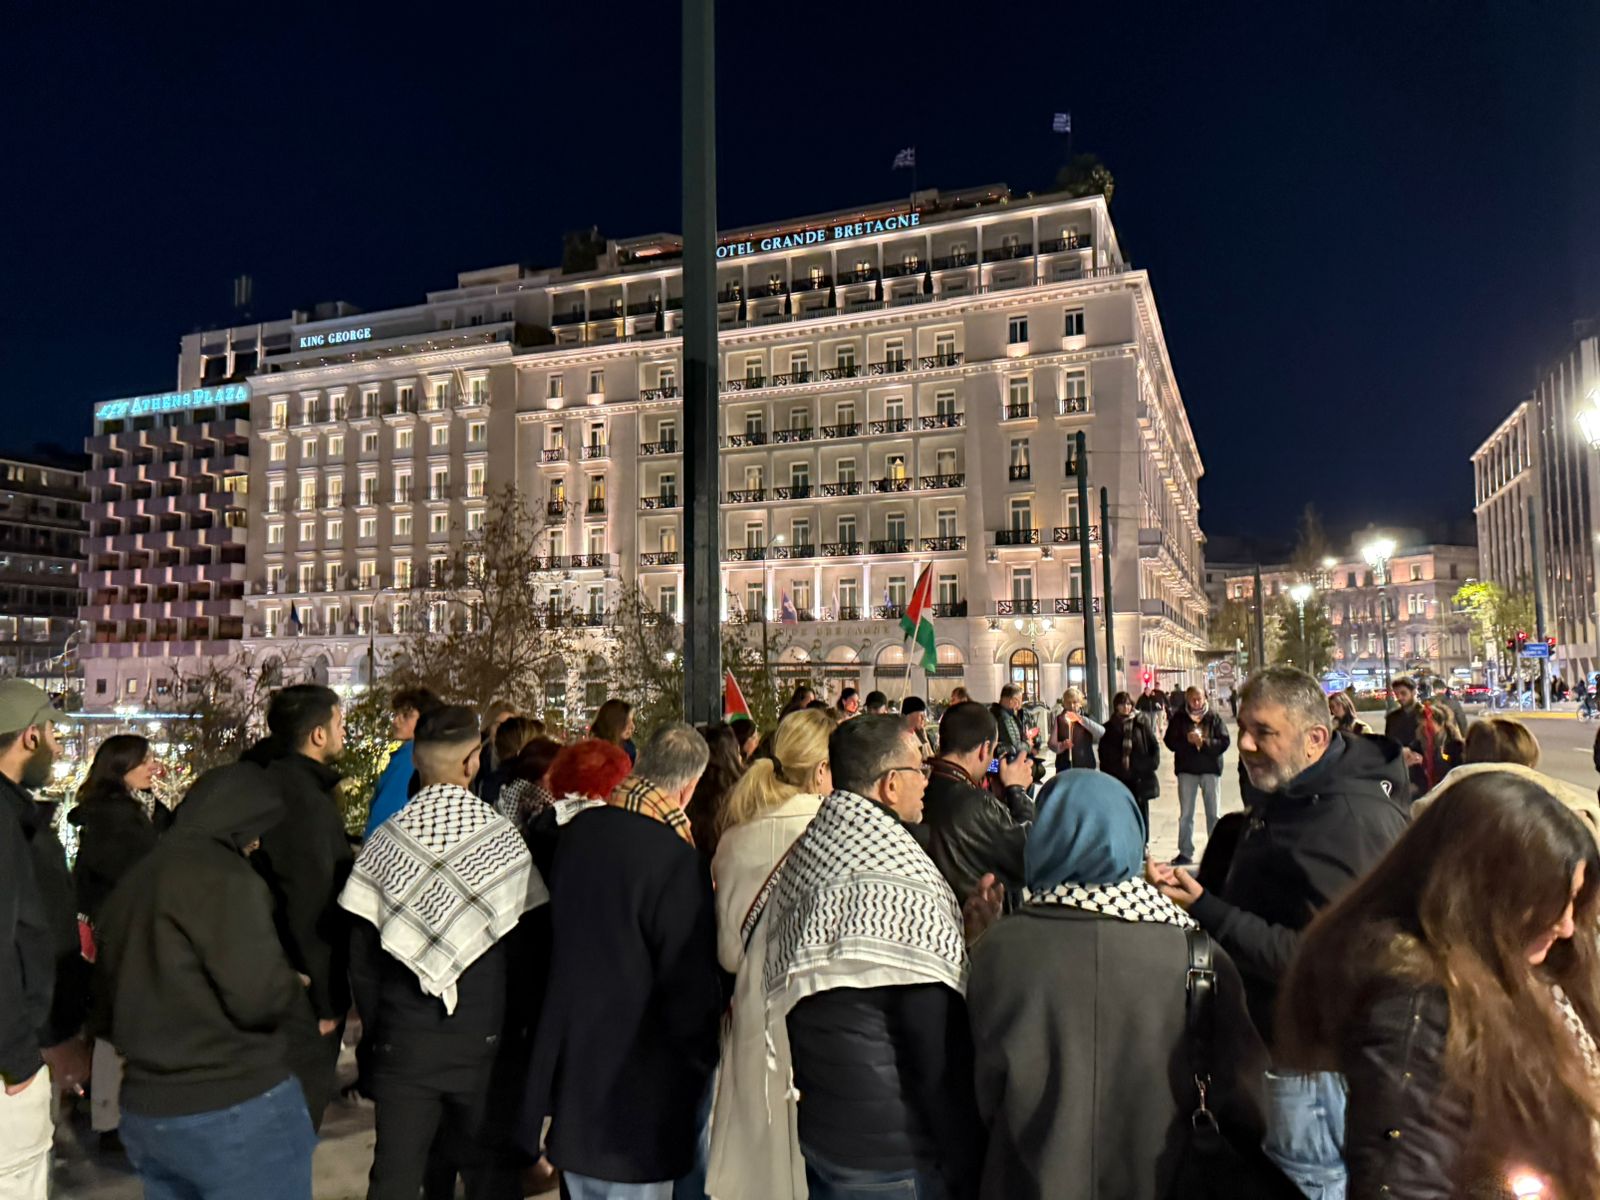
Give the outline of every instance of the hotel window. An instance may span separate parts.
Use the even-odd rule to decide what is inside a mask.
[[[1031,566],[1025,567],[1012,567],[1011,572],[1011,597],[1014,602],[1029,603],[1034,599],[1034,572]]]
[[[394,503],[410,503],[414,498],[412,474],[408,471],[403,473],[397,472],[394,477]]]
[[[447,447],[449,443],[449,428],[447,424],[441,424],[431,427],[431,447]]]
[[[470,421],[467,426],[467,439],[470,444],[482,445],[486,440],[486,421]]]
[[[449,396],[449,385],[447,381],[439,380],[432,383],[432,407],[436,410],[441,410],[447,407]]]
[[[887,584],[887,596],[889,607],[903,609],[907,599],[907,578],[902,574],[889,577]]]
[[[885,343],[885,359],[888,371],[897,371],[905,369],[905,349],[903,340],[896,338]]]
[[[393,523],[393,535],[398,538],[410,538],[413,534],[413,516],[409,513],[399,513],[394,516]]]
[[[343,623],[343,612],[342,605],[335,604],[329,606],[325,611],[325,618],[329,632],[338,632],[340,627]]]
[[[467,488],[466,495],[468,499],[479,499],[484,498],[486,491],[486,464],[480,463],[470,463],[468,467]]]
[[[1065,520],[1067,528],[1075,529],[1080,525],[1080,510],[1077,493],[1071,492],[1066,495]]]
[[[853,373],[857,363],[855,346],[851,344],[844,344],[837,347],[835,352],[836,368],[845,373]]]
[[[313,590],[315,579],[315,564],[303,563],[298,565],[297,580],[297,591],[301,593],[307,593]]]
[[[845,515],[838,518],[837,525],[838,534],[837,539],[841,544],[854,544],[857,540],[857,521],[855,515]]]
[[[379,434],[375,431],[369,431],[362,434],[361,450],[363,454],[376,454],[379,450]]]
[[[372,418],[378,416],[379,396],[378,391],[366,391],[361,394],[360,407],[358,411],[359,418]]]
[[[1080,308],[1066,310],[1064,316],[1064,337],[1084,337],[1084,311]]]
[[[344,452],[344,435],[330,435],[328,442],[328,459],[333,462],[343,458]]]
[[[586,531],[587,546],[586,553],[591,556],[598,556],[606,554],[606,530],[604,526],[596,525],[588,527]]]
[[[598,501],[603,503],[606,494],[605,479],[603,475],[590,475],[588,479],[588,500],[592,502]]]
[[[337,544],[343,541],[343,525],[342,518],[333,518],[326,521],[325,526],[325,542],[332,544]]]
[[[805,407],[791,408],[789,429],[793,431],[809,431],[811,427],[811,417],[809,408]]]
[[[657,386],[665,392],[669,392],[676,388],[676,374],[675,367],[671,365],[662,365],[657,372]]]
[[[411,450],[414,446],[414,429],[409,427],[395,429],[395,450]]]
[[[1013,476],[1019,475],[1018,468],[1026,471],[1030,464],[1029,450],[1030,446],[1029,439],[1024,438],[1010,440],[1010,465],[1013,469]]]
[[[811,527],[809,519],[803,518],[797,518],[791,521],[791,544],[797,547],[811,545]]]
[[[957,511],[952,508],[938,509],[936,520],[937,526],[937,536],[941,538],[949,538],[958,536],[957,525]]]
[[[908,250],[902,253],[901,260],[902,269],[906,272],[911,272],[917,270],[920,266],[920,258],[917,252]]]
[[[790,371],[796,382],[803,382],[809,371],[809,355],[807,351],[801,350],[792,353],[790,357]]]
[[[396,411],[406,413],[415,412],[415,389],[413,384],[405,383],[396,386]]]
[[[474,377],[469,382],[471,400],[473,404],[484,404],[488,401],[487,379],[480,377]]]
[[[288,424],[288,401],[278,400],[271,403],[271,427],[275,429],[286,429]]]
[[[448,607],[447,602],[441,600],[432,602],[429,606],[428,615],[429,629],[433,632],[443,632],[447,629],[448,617]]]
[[[590,369],[588,376],[588,391],[590,395],[599,395],[604,393],[604,374],[602,369]]]
[[[337,560],[324,563],[324,590],[332,592],[340,590],[339,583],[341,565]]]
[[[940,574],[937,579],[937,604],[947,611],[959,605],[959,577],[955,574]]]
[[[769,273],[768,280],[768,285],[769,293],[773,294],[777,294],[784,290],[784,280],[781,273],[775,271]]]
[[[903,480],[907,478],[906,457],[903,453],[886,455],[886,477],[892,480]]]
[[[744,529],[745,537],[745,548],[750,549],[756,549],[763,548],[766,543],[764,522],[759,521],[746,522]]]
[[[935,394],[935,415],[940,416],[953,416],[957,413],[956,404],[956,394],[952,391],[943,391]]]
[[[589,422],[587,430],[589,447],[596,449],[603,449],[606,444],[606,427],[603,421]]]
[[[358,528],[358,537],[363,540],[376,540],[376,517],[364,517],[359,519]]]
[[[950,476],[957,473],[957,451],[953,449],[940,449],[936,455],[936,472],[941,476]]]
[[[747,582],[745,590],[744,607],[746,614],[759,616],[764,610],[766,605],[766,598],[763,583],[759,582]]]
[[[432,512],[430,516],[430,535],[440,535],[449,533],[449,516],[447,512]]]
[[[565,555],[565,530],[560,527],[549,530],[549,546],[550,554],[553,559],[562,559]]]
[[[888,422],[903,422],[905,418],[905,402],[904,397],[890,397],[885,404],[885,417]]]
[[[752,438],[759,438],[765,434],[765,417],[762,411],[753,411],[745,414],[745,434]]]
[[[303,521],[299,523],[299,540],[302,545],[310,546],[315,540],[315,522],[309,521]]]
[[[886,520],[886,535],[889,541],[899,542],[906,540],[906,514],[902,512],[888,514]]]
[[[286,454],[287,446],[285,442],[281,441],[275,441],[270,445],[269,456],[269,461],[276,462],[282,462],[286,461]]]
[[[678,530],[672,526],[665,526],[658,531],[658,551],[665,553],[675,553],[678,548]]]
[[[327,478],[327,488],[326,507],[343,507],[343,491],[344,479],[342,475],[333,475]]]
[[[316,438],[307,438],[302,440],[302,451],[301,455],[302,461],[310,462],[317,460],[318,442]]]
[[[791,596],[791,602],[798,613],[810,612],[811,606],[811,580],[798,578],[790,580]]]
[[[564,397],[564,376],[557,374],[552,374],[547,380],[547,398],[558,399]]]
[[[551,505],[560,505],[565,503],[565,481],[561,479],[551,480],[549,496]]]
[[[267,567],[267,589],[269,594],[277,594],[283,591],[284,568],[280,565],[274,564]]]
[[[744,467],[744,483],[746,491],[761,491],[764,486],[764,471],[761,465]]]
[[[279,633],[281,609],[270,608],[263,611],[265,637],[277,637]],[[137,692],[137,684],[135,680],[129,679],[127,688],[128,694],[132,695]]]
[[[479,532],[483,529],[485,521],[485,511],[480,508],[467,510],[466,517],[466,532]]]
[[[282,546],[284,542],[284,525],[280,523],[274,523],[267,526],[267,543],[271,546]]]
[[[1021,414],[1026,410],[1031,409],[1031,382],[1028,376],[1011,377],[1007,383],[1008,408],[1014,412]]]
[[[1423,570],[1423,564],[1419,563],[1409,564],[1409,577],[1412,582],[1422,581],[1424,577]]]
[[[565,428],[563,424],[554,423],[546,426],[546,450],[560,452],[565,450]]]
[[[1020,235],[1016,233],[1008,233],[1001,236],[1001,247],[1013,256],[1020,249],[1021,243]]]
[[[442,500],[449,499],[450,480],[448,467],[436,467],[430,471],[430,483],[429,500]]]
[[[852,458],[841,458],[838,462],[836,468],[836,481],[841,484],[852,484],[856,482],[856,460]]]
[[[657,593],[657,611],[669,617],[676,618],[678,614],[678,588],[674,583],[658,586]]]
[[[1031,497],[1013,498],[1009,504],[1010,529],[1014,531],[1026,531],[1034,528]]]
[[[952,363],[956,350],[956,338],[954,333],[948,332],[940,332],[935,337],[934,350],[937,361],[942,365]]]
[[[817,288],[821,286],[824,278],[824,268],[820,265],[811,265],[808,269],[808,277],[810,285],[813,289]]]
[[[853,576],[840,579],[838,586],[839,605],[843,610],[854,611],[859,610],[859,580]]]
[[[661,501],[669,506],[676,503],[676,473],[668,472],[660,476],[659,492]]]
[[[809,462],[797,462],[790,465],[790,487],[797,489],[809,488],[810,482]]]
[[[1082,584],[1083,577],[1081,565],[1074,564],[1069,566],[1068,573],[1068,597],[1074,599],[1082,597],[1084,590]]]
[[[1009,318],[1008,325],[1008,344],[1014,346],[1028,343],[1029,339],[1028,328],[1028,318],[1024,315],[1014,315]]]
[[[747,383],[759,385],[763,377],[762,358],[758,356],[749,358],[745,361],[745,379]]]

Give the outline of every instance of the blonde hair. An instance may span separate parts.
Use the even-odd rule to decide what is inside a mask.
[[[1085,704],[1085,699],[1081,690],[1075,687],[1068,687],[1063,694],[1063,703],[1065,708],[1076,708]]]
[[[724,831],[752,820],[784,803],[794,796],[811,790],[815,769],[828,759],[828,741],[837,725],[831,714],[821,710],[806,709],[794,712],[783,718],[774,736],[771,758],[756,758],[727,798],[720,829]]]

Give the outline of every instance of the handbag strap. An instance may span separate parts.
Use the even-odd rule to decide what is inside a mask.
[[[1188,953],[1188,966],[1186,986],[1186,1031],[1192,1075],[1198,1094],[1198,1105],[1191,1117],[1197,1125],[1203,1120],[1215,1125],[1215,1118],[1208,1108],[1207,1101],[1211,1080],[1215,1018],[1214,1009],[1216,976],[1213,943],[1205,930],[1194,928],[1185,930]]]

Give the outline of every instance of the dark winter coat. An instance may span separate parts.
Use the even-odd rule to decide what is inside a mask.
[[[689,1172],[696,1153],[697,1116],[717,1062],[725,989],[717,958],[715,912],[709,876],[698,853],[664,823],[608,805],[581,812],[560,830],[550,887],[553,946],[550,978],[527,1084],[520,1141],[537,1154],[543,1117],[554,1117],[547,1141],[549,1161],[564,1170],[617,1183],[671,1180]]]
[[[0,963],[0,1077],[7,1086],[29,1081],[43,1065],[39,1052],[42,1032],[48,1030],[65,925],[76,925],[71,906],[70,877],[65,889],[43,886],[36,863],[36,842],[43,857],[51,843],[60,859],[59,873],[66,875],[64,855],[32,794],[6,777],[0,775],[0,951],[5,957]],[[59,904],[64,894],[68,906],[64,912]]]
[[[351,1006],[348,973],[350,924],[347,913],[336,903],[355,860],[334,793],[340,779],[337,770],[294,752],[272,762],[267,770],[283,801],[283,819],[262,837],[262,844],[252,860],[272,893],[279,936],[293,966],[312,980],[306,995],[318,1020],[343,1020]]]
[[[38,803],[28,791],[0,776],[0,785],[10,791],[22,816],[23,831],[32,863],[33,879],[43,905],[54,968],[48,1015],[38,1029],[38,1046],[51,1047],[79,1034],[88,1010],[91,969],[83,954],[78,928],[75,889],[65,853],[51,822],[53,807]]]
[[[1222,757],[1232,742],[1222,718],[1212,709],[1208,708],[1196,722],[1185,706],[1170,714],[1164,739],[1166,746],[1173,752],[1175,772],[1180,775],[1220,775]],[[1197,748],[1188,741],[1188,733],[1198,727],[1204,739],[1203,744]]]
[[[126,789],[120,788],[80,802],[68,815],[68,821],[78,829],[79,845],[74,870],[78,911],[96,925],[103,903],[128,869],[156,848],[158,836],[172,824],[172,811],[157,802],[153,816],[146,813],[145,803]]]
[[[1206,890],[1191,908],[1191,914],[1230,954],[1243,977],[1251,1015],[1271,1046],[1276,993],[1304,929],[1316,913],[1343,894],[1387,852],[1409,824],[1409,788],[1399,746],[1388,739],[1335,734],[1324,756],[1276,793],[1255,792],[1222,888]]]
[[[1420,727],[1422,708],[1420,702],[1414,701],[1411,705],[1390,710],[1385,719],[1384,735],[1404,747],[1413,745]]]
[[[179,808],[174,826],[155,850],[128,870],[105,904],[99,934],[97,1003],[90,1030],[110,1040],[127,1059],[120,1103],[129,1111],[148,1116],[184,1115],[227,1108],[261,1094],[289,1078],[283,1028],[304,1006],[303,989],[275,934],[271,895],[240,851],[281,816],[281,799],[258,768],[235,764],[203,775]]]
[[[977,1100],[989,1136],[981,1191],[986,1200],[1107,1200],[1114,1197],[1168,1197],[1197,1100],[1186,1030],[1187,937],[1178,926],[1124,921],[1059,906],[1031,905],[992,928],[974,947],[967,1001],[974,1033]],[[1258,1146],[1264,1129],[1262,1083],[1267,1053],[1247,1014],[1239,974],[1225,952],[1215,953],[1213,1073],[1209,1104],[1227,1134],[1242,1146]]]
[[[1122,782],[1138,799],[1149,800],[1159,796],[1159,783],[1157,776],[1160,758],[1160,743],[1148,719],[1141,714],[1136,713],[1126,718],[1115,714],[1109,718],[1099,744],[1099,768]],[[1125,756],[1129,766],[1124,767]]]
[[[1014,818],[1013,812],[1030,807],[1025,788],[1010,788],[1007,792],[1020,793],[1003,802],[986,788],[976,785],[962,768],[943,760],[935,760],[924,796],[924,807],[921,825],[909,827],[959,898],[964,899],[972,893],[982,875],[992,871],[1005,886],[1008,897],[1019,896],[1023,878],[1023,856],[1027,835],[1027,824]]]
[[[798,1093],[798,1133],[801,1146],[840,1166],[882,1171],[916,1169],[942,1177],[949,1200],[965,1200],[974,1195],[984,1139],[974,1095],[972,1038],[966,1007],[960,994],[940,983],[866,988],[835,988],[804,998],[787,1014],[786,1025]]]

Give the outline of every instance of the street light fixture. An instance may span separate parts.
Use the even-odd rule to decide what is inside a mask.
[[[1306,670],[1310,668],[1310,656],[1306,648],[1305,605],[1312,595],[1314,590],[1310,584],[1301,581],[1289,588],[1287,593],[1296,604],[1298,613],[1300,650],[1305,660]]]
[[[1380,638],[1382,643],[1384,678],[1384,688],[1386,695],[1386,708],[1393,700],[1387,697],[1391,690],[1391,672],[1387,633],[1387,569],[1396,547],[1394,538],[1380,537],[1366,544],[1362,549],[1363,557],[1373,571],[1378,593],[1380,628]]]

